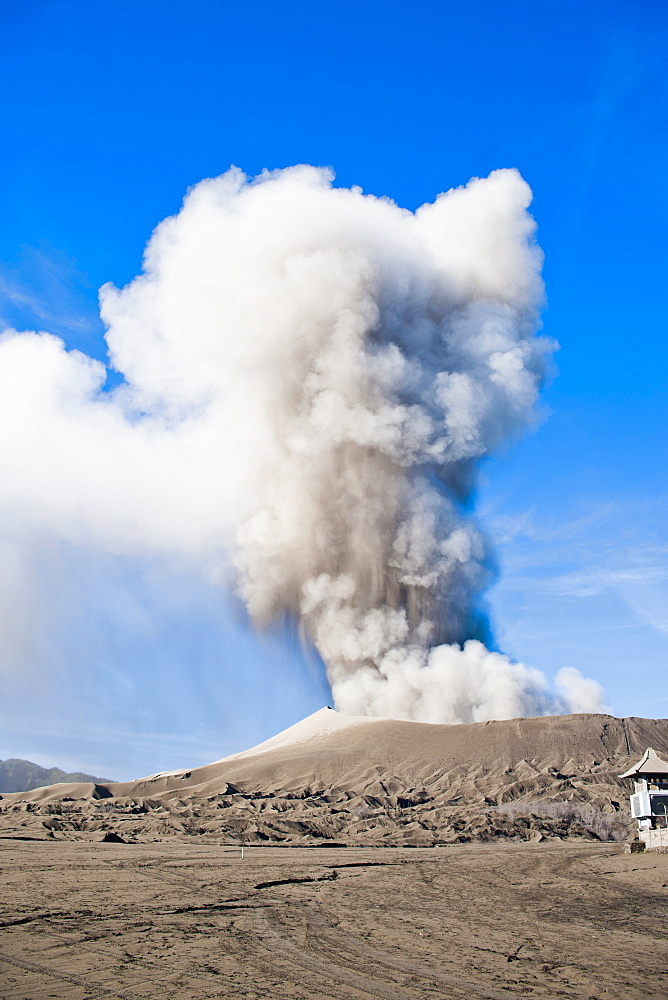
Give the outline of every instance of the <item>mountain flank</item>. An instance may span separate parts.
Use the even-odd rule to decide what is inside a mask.
[[[599,714],[539,717],[458,725],[440,725],[344,715],[324,708],[265,743],[202,767],[163,772],[130,782],[72,782],[0,797],[0,835],[66,839],[99,839],[112,833],[123,839],[146,842],[174,839],[217,843],[372,846],[430,846],[470,841],[564,839],[623,840],[634,832],[629,810],[630,784],[619,777],[651,745],[659,754],[668,755],[668,720],[622,719]]]

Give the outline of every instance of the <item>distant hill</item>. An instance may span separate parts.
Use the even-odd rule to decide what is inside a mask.
[[[41,787],[63,782],[104,782],[110,779],[98,778],[82,772],[66,772],[58,768],[46,768],[27,760],[11,758],[0,762],[0,793],[22,792]]]

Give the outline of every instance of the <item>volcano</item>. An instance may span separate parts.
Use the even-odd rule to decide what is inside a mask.
[[[622,839],[631,832],[625,783],[617,777],[650,745],[668,754],[668,721],[586,714],[493,721],[463,725],[441,725],[344,715],[326,707],[263,743],[203,767],[163,772],[129,782],[67,783],[1,796],[0,829],[5,836],[32,836],[60,839],[96,839],[112,831],[127,840],[152,841],[195,837],[212,842],[426,846],[472,840],[563,838]]]

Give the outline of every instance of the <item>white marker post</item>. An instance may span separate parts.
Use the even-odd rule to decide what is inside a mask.
[[[241,858],[243,861],[244,855],[244,849],[242,845],[241,850]]]

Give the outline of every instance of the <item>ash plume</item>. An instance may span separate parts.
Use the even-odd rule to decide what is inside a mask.
[[[484,535],[468,513],[480,460],[530,425],[551,345],[537,334],[543,290],[528,187],[515,170],[501,170],[439,197],[413,213],[356,189],[336,189],[327,170],[299,166],[249,180],[237,169],[192,188],[181,211],[158,226],[146,249],[143,273],[122,290],[105,285],[100,294],[111,363],[126,380],[112,392],[102,392],[106,369],[47,334],[6,332],[0,344],[0,393],[15,430],[0,435],[0,458],[8,472],[0,489],[0,504],[22,537],[42,532],[114,552],[175,555],[195,563],[208,577],[236,587],[257,626],[292,615],[323,657],[337,707],[348,713],[451,722],[600,708],[600,688],[569,668],[558,677],[565,694],[555,695],[543,675],[486,648],[487,628],[479,597],[490,581],[490,556]]]

